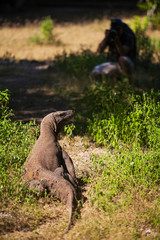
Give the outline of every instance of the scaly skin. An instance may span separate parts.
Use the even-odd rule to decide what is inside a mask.
[[[71,110],[67,111],[60,111],[48,114],[41,122],[40,135],[27,159],[26,163],[24,165],[24,170],[23,177],[25,181],[29,183],[29,188],[35,189],[41,193],[46,189],[57,196],[64,204],[66,204],[69,210],[69,221],[68,230],[72,223],[72,214],[77,202],[76,191],[77,181],[74,167],[73,163],[71,159],[68,155],[61,147],[58,142],[57,138],[59,133],[66,123],[71,120],[75,113]]]

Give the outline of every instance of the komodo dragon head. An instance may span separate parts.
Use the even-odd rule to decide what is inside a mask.
[[[64,126],[66,124],[74,117],[75,113],[73,110],[67,110],[65,111],[61,111],[53,112],[49,114],[42,119],[41,126],[41,133],[44,129],[48,128],[55,132],[55,133],[59,133]]]

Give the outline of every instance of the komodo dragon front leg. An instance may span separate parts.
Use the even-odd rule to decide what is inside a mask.
[[[66,151],[62,149],[62,165],[64,169],[65,172],[69,174],[69,176],[68,174],[69,179],[75,187],[78,185],[77,179],[76,177],[74,165],[72,160]]]

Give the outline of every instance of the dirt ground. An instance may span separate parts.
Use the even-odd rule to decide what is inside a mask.
[[[17,63],[4,63],[0,67],[1,72],[7,72],[0,77],[0,83],[3,89],[9,89],[11,92],[11,107],[13,108],[16,120],[20,120],[24,121],[35,120],[39,122],[44,116],[50,112],[58,110],[63,110],[67,108],[66,101],[62,99],[54,92],[50,93],[48,87],[43,86],[40,83],[41,79],[48,77],[45,71],[49,68],[49,64],[46,62],[37,62],[35,61],[31,62],[27,60],[23,60]]]

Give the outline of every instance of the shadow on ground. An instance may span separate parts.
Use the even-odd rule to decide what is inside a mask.
[[[54,71],[52,67],[52,82],[51,86],[55,86],[53,90],[48,83],[48,79],[50,72],[50,63],[46,62],[40,62],[24,60],[17,62],[10,62],[10,60],[1,60],[0,73],[0,86],[1,90],[9,89],[11,93],[11,107],[14,111],[16,121],[17,120],[21,120],[25,121],[34,120],[40,121],[45,115],[53,111],[62,110],[67,110],[67,104],[68,100],[63,98],[63,97],[56,93],[56,75],[54,76],[53,71]]]

